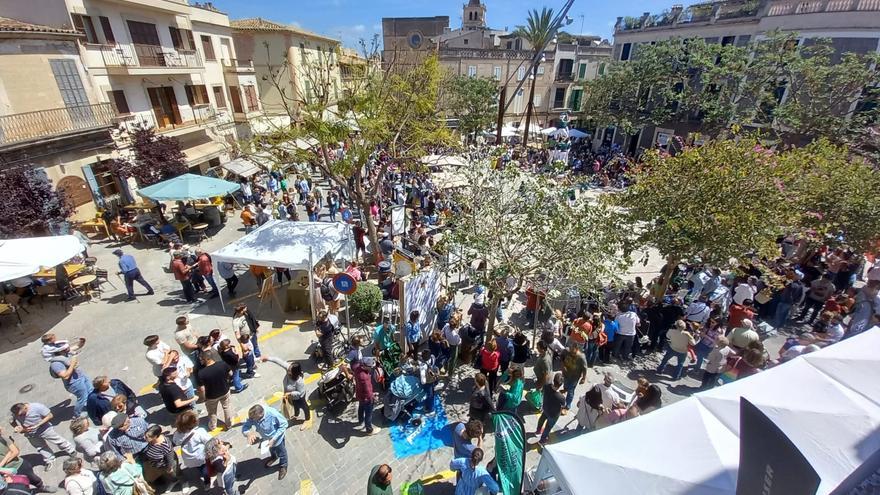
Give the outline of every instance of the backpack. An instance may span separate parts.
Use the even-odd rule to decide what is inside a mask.
[[[608,337],[604,330],[603,330],[599,332],[597,340],[597,347],[601,347],[607,344],[608,340]]]
[[[323,280],[320,287],[320,293],[323,300],[328,302],[333,300],[337,297],[337,292],[332,285],[332,279],[328,277]]]

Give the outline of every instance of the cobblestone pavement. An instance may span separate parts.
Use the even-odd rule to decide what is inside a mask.
[[[255,300],[256,284],[247,272],[241,274],[240,299],[225,302],[225,312],[218,298],[190,305],[180,300],[180,287],[168,271],[169,253],[152,245],[121,246],[136,258],[146,279],[152,284],[157,294],[127,302],[122,281],[111,274],[110,281],[115,284],[89,302],[79,302],[68,312],[52,301],[28,306],[20,326],[7,317],[0,328],[0,376],[6,377],[0,384],[1,408],[23,401],[43,402],[52,408],[59,433],[71,439],[68,427],[72,412],[70,397],[58,381],[50,378],[46,363],[39,357],[39,337],[49,330],[66,339],[83,336],[88,340],[80,358],[80,368],[91,377],[103,374],[122,379],[138,393],[152,423],[171,425],[157,393],[150,388],[154,380],[144,356],[143,337],[155,333],[174,348],[173,336],[175,316],[189,312],[193,327],[202,334],[215,327],[231,334],[231,305],[241,300],[249,304],[261,320],[261,347],[263,354],[302,361],[307,372],[313,417],[302,432],[297,425],[289,428],[286,439],[290,457],[290,471],[286,478],[278,482],[275,470],[263,468],[256,448],[247,446],[239,427],[218,434],[233,444],[239,467],[241,493],[256,494],[270,493],[335,494],[363,493],[370,468],[384,461],[392,465],[396,493],[401,484],[420,479],[431,481],[426,493],[453,493],[448,466],[452,449],[445,447],[403,459],[397,459],[379,405],[374,416],[384,431],[371,437],[356,429],[356,404],[351,404],[337,415],[326,412],[315,389],[316,368],[308,358],[314,337],[305,313],[284,313],[277,306]],[[283,369],[266,363],[258,368],[261,377],[249,380],[250,388],[232,398],[240,420],[249,406],[260,402],[277,407]],[[467,398],[472,388],[472,369],[465,367],[446,380],[440,393],[450,422],[465,418]],[[601,379],[599,372],[610,371],[622,382],[632,384],[642,369],[655,369],[659,354],[634,363],[634,368],[602,367],[590,371],[588,378],[593,384]],[[667,377],[643,372],[663,385],[665,402],[672,402],[692,393],[699,382],[691,376],[670,384]],[[244,234],[236,213],[224,227],[201,245],[210,253]],[[115,243],[98,240],[88,250],[102,268],[116,272]],[[42,462],[24,438],[16,438],[26,459],[38,466]],[[515,301],[507,311],[513,325],[521,325],[522,301]],[[537,417],[524,403],[521,407],[528,431],[534,431]],[[660,267],[656,257],[650,264],[633,269],[647,278]],[[62,480],[60,461],[44,477],[55,485]],[[533,446],[526,457],[528,467],[536,465],[540,454]],[[471,299],[463,294],[456,302],[466,308]],[[484,446],[491,453],[492,439],[488,435]],[[563,429],[568,422],[564,417],[556,428]],[[577,393],[584,393],[588,385],[580,386]],[[557,434],[553,441],[566,436]]]

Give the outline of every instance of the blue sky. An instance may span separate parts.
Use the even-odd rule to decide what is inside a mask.
[[[229,14],[230,18],[259,17],[283,23],[295,24],[307,29],[343,40],[345,46],[356,47],[360,38],[371,39],[374,33],[381,35],[381,17],[396,17],[448,15],[453,28],[460,27],[461,7],[467,0],[213,0],[215,6]],[[574,34],[580,33],[583,25],[583,33],[600,35],[611,40],[616,16],[635,16],[647,11],[656,13],[681,1],[671,0],[620,0],[614,1],[576,0],[569,15],[575,20],[567,29]],[[529,10],[545,6],[557,9],[562,6],[564,0],[546,0],[539,2],[532,0],[483,0],[488,10],[488,22],[491,27],[501,29],[523,24]]]

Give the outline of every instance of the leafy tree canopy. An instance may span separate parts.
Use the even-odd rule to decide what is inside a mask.
[[[446,102],[445,107],[449,116],[458,119],[460,133],[467,136],[492,127],[497,116],[498,108],[498,83],[494,79],[471,77],[459,75],[451,77],[448,83],[448,90],[445,95]]]
[[[7,238],[43,235],[49,231],[49,227],[64,222],[74,212],[61,190],[54,189],[45,173],[40,169],[17,168],[0,171],[0,190],[5,191],[9,198],[15,199],[0,203],[0,215],[4,220],[0,224],[0,237]]]
[[[117,159],[112,162],[112,171],[122,179],[134,177],[140,187],[145,187],[168,179],[186,173],[188,169],[185,156],[181,150],[179,142],[176,138],[161,135],[157,135],[154,128],[140,127],[133,132],[131,145],[134,155],[134,160],[122,159]]]

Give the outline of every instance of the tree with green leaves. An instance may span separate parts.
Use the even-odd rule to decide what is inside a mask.
[[[279,127],[242,145],[243,154],[282,165],[296,161],[309,162],[334,184],[341,187],[350,199],[362,212],[369,211],[371,201],[378,200],[380,190],[392,165],[405,169],[420,166],[419,159],[426,154],[431,146],[452,144],[451,137],[441,116],[438,103],[441,99],[443,75],[436,56],[428,57],[415,64],[398,64],[393,60],[388,60],[384,69],[370,65],[358,85],[345,92],[335,91],[335,54],[326,52],[316,57],[305,57],[301,71],[312,91],[288,95],[281,86],[284,76],[271,78],[283,98],[288,99],[289,118],[295,125]],[[378,246],[378,229],[371,216],[366,213],[363,217],[372,246]],[[366,42],[361,43],[367,59],[374,57],[378,46],[374,38],[372,53],[367,53]],[[347,144],[343,157],[334,153],[341,143]],[[291,69],[283,65],[277,71],[282,74]],[[380,149],[386,159],[376,160]]]
[[[795,175],[792,161],[780,160],[776,153],[762,146],[758,140],[746,137],[734,140],[711,141],[701,146],[687,147],[674,156],[653,149],[644,155],[644,161],[633,173],[634,184],[626,190],[609,196],[607,200],[624,211],[637,243],[655,247],[666,260],[664,289],[675,267],[683,260],[698,260],[717,266],[726,266],[750,252],[772,253],[777,237],[786,232],[786,227],[796,224],[796,206],[786,191],[785,182]]]
[[[493,328],[495,311],[500,301],[521,290],[524,285],[531,284],[548,291],[574,289],[593,294],[609,283],[613,283],[630,264],[626,230],[614,208],[580,197],[572,200],[570,186],[545,176],[523,171],[514,163],[500,170],[493,169],[489,163],[477,163],[462,171],[469,185],[454,196],[456,203],[461,209],[461,213],[452,218],[450,235],[444,240],[449,250],[461,250],[463,264],[477,259],[485,261],[486,269],[478,272],[476,282],[487,287],[492,294],[487,303],[490,317],[489,330]]]
[[[445,96],[446,101],[444,105],[448,116],[457,119],[459,132],[470,141],[475,134],[493,126],[498,110],[498,83],[492,78],[481,78],[458,75],[450,78]]]
[[[63,190],[55,189],[43,169],[37,169],[26,167],[17,167],[0,171],[0,190],[4,191],[9,199],[0,205],[0,214],[4,220],[0,225],[0,238],[28,237],[47,234],[51,228],[59,225],[66,221],[74,211],[65,196]]]
[[[136,180],[139,187],[145,187],[174,177],[188,172],[186,157],[182,151],[177,138],[156,134],[154,127],[138,127],[132,132],[131,147],[133,154],[132,159],[125,158],[115,159],[111,162],[111,168],[114,174],[122,180],[132,177]]]
[[[797,229],[815,244],[844,244],[860,252],[875,250],[880,239],[880,172],[863,158],[854,156],[844,147],[834,145],[823,139],[812,143],[805,147],[792,149],[781,154],[779,160],[786,163],[783,169],[796,171],[786,185],[786,191],[795,205],[795,210],[798,214]]]
[[[529,12],[526,25],[517,27],[514,34],[523,38],[529,43],[532,48],[534,55],[538,55],[543,48],[550,42],[555,33],[552,27],[553,13],[553,9],[544,7],[541,11],[534,9]],[[538,68],[536,64],[532,69],[532,78],[531,78],[523,142],[524,146],[527,144],[529,137],[529,130],[534,109],[534,94]]]
[[[605,76],[587,82],[583,109],[586,117],[593,119],[600,125],[616,125],[630,135],[646,125],[667,125],[677,122],[699,120],[702,132],[711,137],[725,136],[733,128],[757,128],[776,139],[788,143],[804,143],[823,137],[840,144],[857,144],[865,128],[876,119],[876,108],[870,103],[877,97],[873,88],[878,78],[878,54],[837,53],[828,39],[810,39],[800,44],[796,33],[775,32],[746,46],[722,45],[698,39],[667,39],[652,45],[639,45],[630,60],[611,63]]]

